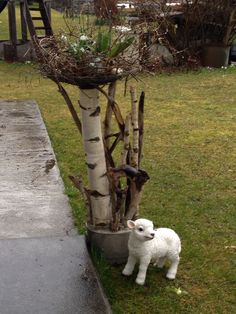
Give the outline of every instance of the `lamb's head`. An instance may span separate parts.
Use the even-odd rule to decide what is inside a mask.
[[[155,234],[155,232],[153,228],[153,222],[149,220],[145,219],[137,219],[136,221],[128,220],[127,222],[127,226],[132,230],[132,234],[140,241],[144,242],[145,241],[151,240],[154,238]]]

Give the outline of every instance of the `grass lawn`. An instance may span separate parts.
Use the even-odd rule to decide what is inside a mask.
[[[216,313],[223,314],[234,313],[236,309],[236,261],[235,256],[236,234],[236,140],[236,106],[236,68],[230,68],[226,70],[205,70],[196,72],[154,76],[142,76],[139,82],[133,81],[139,91],[146,90],[144,157],[142,166],[149,174],[151,179],[146,185],[141,207],[141,216],[153,220],[156,226],[165,226],[175,229],[182,239],[182,248],[181,260],[176,280],[172,282],[165,280],[165,272],[149,267],[146,285],[142,288],[134,283],[135,275],[128,279],[121,276],[122,266],[108,266],[100,256],[95,259],[100,276],[114,314],[169,313]],[[2,99],[35,99],[39,105],[52,142],[75,216],[75,220],[81,233],[85,231],[86,215],[82,199],[68,179],[69,174],[87,176],[81,140],[68,111],[54,83],[41,77],[31,64],[8,64],[0,61],[0,83]],[[123,98],[124,83],[119,83],[117,99],[124,113],[130,108],[129,97]],[[76,104],[78,96],[78,89],[68,86]],[[102,109],[105,105],[105,99],[101,97]]]
[[[183,252],[177,279],[173,283],[164,279],[164,272],[151,267],[148,272],[146,287],[135,286],[134,277],[127,280],[121,276],[122,266],[116,267],[109,266],[99,257],[96,262],[104,286],[115,313],[187,313],[233,313],[235,308],[235,250],[225,247],[235,245],[236,218],[235,213],[236,202],[235,187],[235,125],[235,83],[236,69],[211,71],[147,77],[135,84],[139,90],[145,89],[147,96],[145,118],[145,135],[143,168],[147,170],[151,178],[146,187],[141,207],[141,215],[153,220],[157,226],[167,226],[175,229],[182,238]],[[55,150],[61,171],[80,231],[83,232],[86,219],[84,207],[80,196],[68,180],[69,174],[80,174],[85,177],[86,170],[80,138],[67,109],[55,86],[51,81],[41,78],[32,65],[18,64],[8,64],[0,61],[1,99],[35,99],[39,105]],[[123,84],[119,83],[118,98],[124,113],[129,107],[129,97],[123,98]],[[75,102],[78,96],[78,89],[68,86]],[[178,296],[176,288],[182,289],[183,293]],[[101,102],[106,103],[102,97]]]

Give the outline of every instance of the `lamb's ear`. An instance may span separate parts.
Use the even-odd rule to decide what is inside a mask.
[[[128,228],[133,229],[135,228],[135,222],[131,220],[128,220],[127,223]]]

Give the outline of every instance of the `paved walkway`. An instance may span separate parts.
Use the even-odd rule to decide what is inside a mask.
[[[83,236],[77,235],[74,227],[68,200],[64,193],[64,187],[59,172],[49,138],[36,103],[32,101],[0,101],[0,240],[0,314],[46,314],[109,313],[110,309],[104,296],[88,254]]]

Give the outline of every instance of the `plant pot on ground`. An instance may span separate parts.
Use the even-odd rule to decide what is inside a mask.
[[[213,67],[217,68],[224,67],[228,66],[229,62],[229,58],[230,48],[229,46],[211,45],[207,46],[206,45],[203,49],[202,58],[202,65],[204,66]]]
[[[88,246],[91,252],[93,248],[97,248],[100,252],[110,264],[121,264],[127,262],[128,252],[128,242],[130,230],[126,228],[115,232],[113,232],[108,228],[101,228],[97,229],[91,226],[92,225],[87,225],[87,236],[86,238]]]
[[[203,24],[201,25],[205,35],[204,41],[207,43],[204,45],[202,57],[202,62],[204,66],[217,67],[228,66],[229,60],[230,47],[235,36],[236,22],[236,3],[231,0],[222,0],[212,1],[213,0],[199,3],[202,12],[204,12],[204,18],[201,17]]]
[[[230,51],[229,61],[232,62],[236,62],[236,45],[234,42],[231,46]]]
[[[175,15],[171,21],[169,18],[170,27],[168,27],[168,31],[166,37],[169,38],[173,48],[177,49],[179,55],[185,60],[192,63],[194,60],[198,60],[205,66],[219,67],[227,65],[228,48],[234,39],[236,34],[236,3],[232,0],[197,0],[193,1],[182,1],[181,6],[179,6],[180,15]]]

